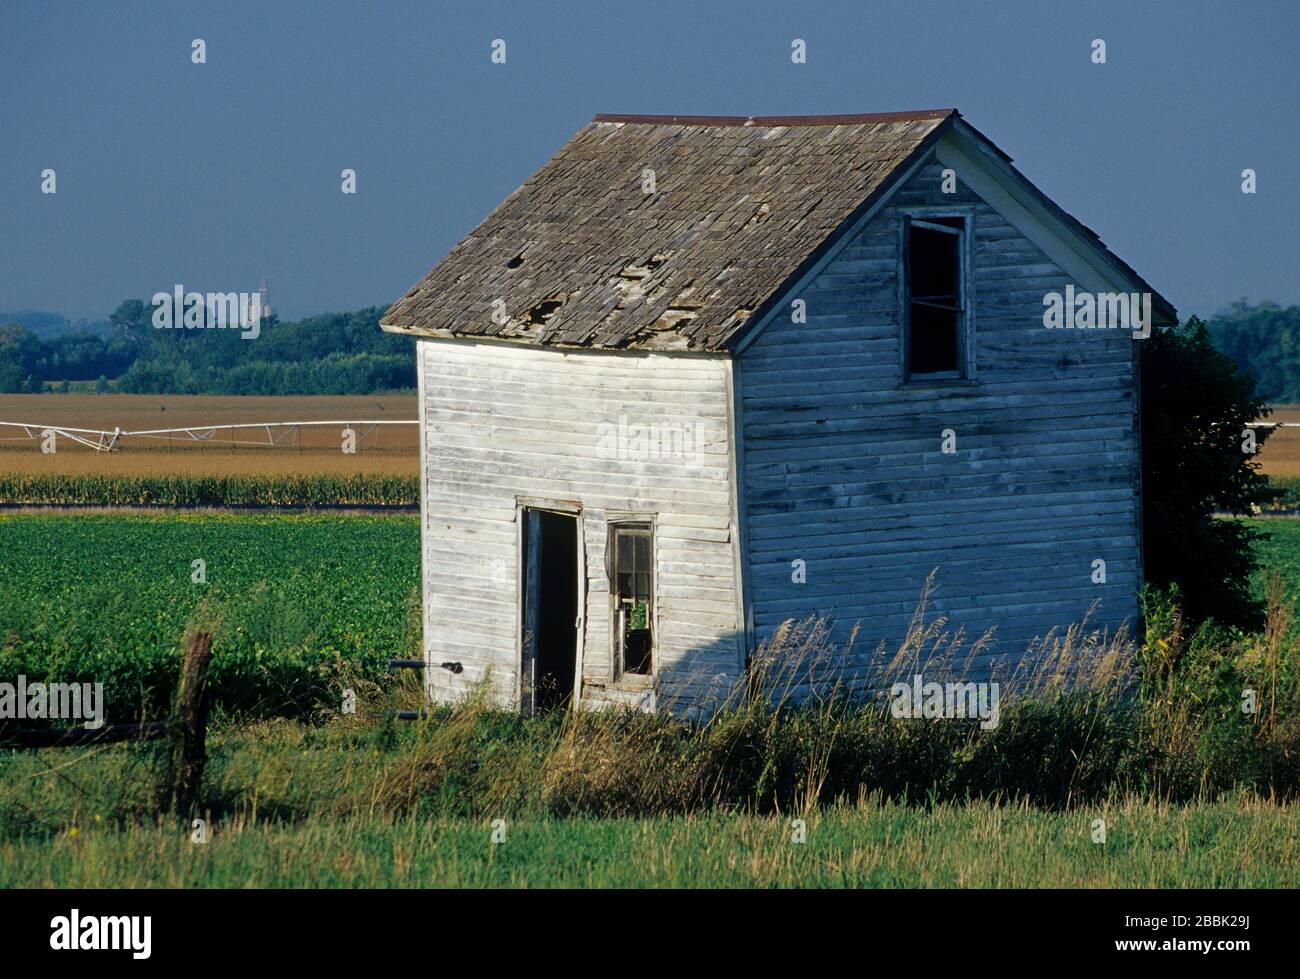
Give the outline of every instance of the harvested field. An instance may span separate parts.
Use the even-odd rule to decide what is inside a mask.
[[[1300,428],[1283,428],[1274,431],[1260,453],[1259,458],[1263,472],[1270,476],[1300,476]],[[1300,423],[1300,405],[1274,405],[1273,413],[1265,420],[1269,422]]]
[[[299,430],[297,444],[276,447],[231,445],[231,440],[266,439],[265,429],[244,434],[221,432],[208,442],[194,442],[183,436],[131,440],[114,453],[98,452],[67,439],[58,439],[56,453],[43,454],[34,440],[14,438],[21,433],[13,430],[0,431],[0,473],[124,476],[160,475],[344,474],[413,475],[418,471],[418,428],[414,426],[381,427],[358,444],[355,455],[342,452],[342,429],[306,428]],[[155,395],[44,394],[40,395],[0,395],[0,421],[110,430],[168,429],[210,425],[297,421],[416,420],[417,399],[411,395],[267,397]]]

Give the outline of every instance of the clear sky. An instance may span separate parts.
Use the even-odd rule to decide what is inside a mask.
[[[397,298],[594,113],[811,114],[956,107],[1052,198],[1095,231],[1183,312],[1207,312],[1237,297],[1300,303],[1300,126],[1300,6],[1293,0],[1069,2],[890,2],[715,2],[524,2],[342,2],[38,2],[4,0],[0,8],[0,309],[44,309],[87,318],[107,316],[124,297],[147,298],[178,283],[199,291],[253,291],[264,273],[282,318],[389,302]],[[339,192],[343,168],[357,171],[357,195]],[[1241,193],[1241,170],[1258,174],[1258,194]],[[807,64],[791,63],[793,38],[806,40]],[[41,194],[41,171],[57,173],[57,194]],[[194,38],[207,42],[207,64],[190,62]],[[1106,64],[1091,63],[1093,39],[1106,41]],[[506,40],[506,64],[491,63],[491,44]]]

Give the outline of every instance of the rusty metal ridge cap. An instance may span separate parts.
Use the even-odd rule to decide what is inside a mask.
[[[942,119],[959,114],[955,108],[875,113],[818,115],[758,116],[661,115],[597,113],[592,119],[592,123],[617,123],[659,125],[740,126],[827,126],[935,119]]]

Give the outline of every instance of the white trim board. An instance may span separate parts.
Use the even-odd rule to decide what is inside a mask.
[[[1057,216],[1045,202],[1049,199],[997,155],[985,141],[958,120],[936,143],[935,156],[945,166],[954,170],[958,179],[1022,233],[1083,288],[1092,292],[1146,292],[1150,286],[1135,279],[1113,261],[1105,246],[1082,237]]]

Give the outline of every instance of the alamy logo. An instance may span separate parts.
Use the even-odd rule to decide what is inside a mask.
[[[597,429],[598,442],[597,453],[599,458],[633,462],[654,461],[684,462],[689,465],[700,466],[704,463],[703,449],[709,429],[702,421],[677,424],[649,424],[630,422],[627,416],[619,416],[617,423],[601,423]]]
[[[151,952],[151,916],[105,916],[89,915],[82,917],[78,909],[73,908],[68,916],[57,916],[51,919],[50,947],[55,950],[130,950],[135,960],[149,959]]]
[[[1073,283],[1067,285],[1065,293],[1049,292],[1044,297],[1043,325],[1048,329],[1133,329],[1135,339],[1144,339],[1150,335],[1152,322],[1151,293],[1100,293],[1076,292]]]
[[[952,719],[961,718],[979,718],[983,729],[996,728],[1000,720],[999,683],[953,682],[943,684],[936,682],[925,683],[921,674],[915,674],[912,683],[900,682],[893,684],[890,691],[892,717],[899,718]]]
[[[260,326],[263,313],[262,297],[260,293],[210,293],[186,292],[182,284],[176,284],[172,293],[159,292],[153,295],[150,303],[155,307],[152,317],[152,325],[158,329],[240,329],[242,339],[256,339],[260,334]]]
[[[0,720],[48,719],[85,721],[85,727],[96,730],[104,724],[102,683],[28,683],[25,675],[19,675],[16,683],[0,682]]]

